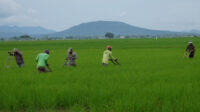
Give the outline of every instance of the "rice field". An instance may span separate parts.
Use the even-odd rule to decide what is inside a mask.
[[[42,112],[200,112],[200,106],[200,40],[197,38],[165,38],[161,39],[140,39],[86,40],[62,40],[40,41],[24,41],[0,42],[0,112],[7,112],[11,111],[18,112],[33,112],[37,111]],[[53,72],[38,74],[36,67],[36,63],[35,59],[38,53],[42,52],[46,49],[50,49],[50,57],[48,61]],[[14,48],[18,48],[21,52],[22,50],[25,63],[25,68],[18,68],[14,60],[9,69],[5,69],[4,66],[8,57],[7,52],[12,50]],[[107,45],[111,45],[113,48],[112,52],[114,57],[118,59],[121,65],[117,66],[110,63],[108,67],[104,67],[101,62],[103,53]],[[69,47],[72,47],[78,56],[76,68],[72,67],[62,67]],[[194,59],[182,58],[188,41],[193,41],[196,48],[196,53]]]

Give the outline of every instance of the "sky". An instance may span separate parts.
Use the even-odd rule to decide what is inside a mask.
[[[19,26],[40,26],[45,28],[52,29],[57,31],[61,31],[82,23],[101,20],[108,21],[119,21],[127,23],[132,25],[141,27],[145,28],[161,30],[178,31],[186,31],[195,29],[200,31],[200,0],[0,0],[0,25]]]

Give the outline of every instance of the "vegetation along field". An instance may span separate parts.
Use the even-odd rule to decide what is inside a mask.
[[[124,39],[102,40],[79,40],[35,41],[5,42],[0,42],[0,111],[21,111],[60,112],[133,112],[196,112],[200,111],[200,42],[199,38],[167,38],[165,39]],[[52,73],[37,74],[36,65],[35,59],[38,53],[42,52],[46,49],[50,49],[50,54],[49,63],[53,71]],[[4,66],[8,56],[7,52],[15,47],[22,51],[24,56],[25,64],[25,68],[18,68],[14,62],[10,69],[5,69]],[[113,56],[119,59],[121,66],[116,66],[109,62],[109,67],[105,67],[101,64],[103,52],[108,44],[113,47]],[[78,56],[76,68],[70,67],[62,67],[69,47],[73,47]],[[196,54],[194,59],[182,58],[188,41],[193,41],[196,48]]]

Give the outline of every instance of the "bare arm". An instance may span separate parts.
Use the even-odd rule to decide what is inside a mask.
[[[36,60],[37,63],[39,59],[39,58],[37,55]]]
[[[110,54],[110,59],[113,60],[117,61],[118,60],[114,57],[113,56],[111,52]]]
[[[74,53],[72,57],[72,60],[78,59],[76,58],[78,57],[76,53]]]

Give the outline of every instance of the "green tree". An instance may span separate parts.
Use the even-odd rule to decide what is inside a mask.
[[[4,38],[0,38],[0,41],[4,41],[5,39]]]
[[[64,38],[68,39],[74,39],[74,37],[72,36],[68,36]]]
[[[20,40],[20,38],[16,36],[14,37],[13,37],[10,39],[16,40]]]
[[[106,38],[111,38],[109,39],[114,38],[114,34],[109,32],[108,31],[105,35]]]
[[[32,37],[28,35],[23,35],[19,37],[20,39],[24,40],[28,40],[32,39]]]

